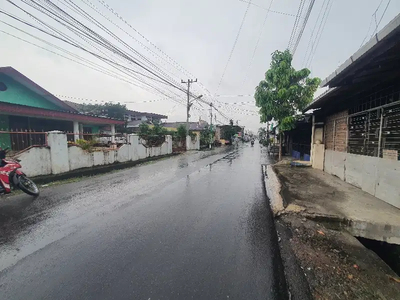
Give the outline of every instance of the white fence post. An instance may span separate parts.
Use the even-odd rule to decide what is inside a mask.
[[[168,154],[172,154],[172,145],[173,147],[172,143],[173,145],[172,137],[171,135],[167,135],[166,137],[167,147],[168,147],[167,152]]]
[[[139,136],[135,134],[129,134],[127,138],[128,138],[129,150],[129,156],[130,160],[134,161],[139,159],[138,151],[139,141]]]
[[[73,121],[73,128],[74,138],[74,142],[76,142],[80,137],[80,129],[79,122],[75,121]]]
[[[50,148],[51,168],[52,174],[57,174],[69,171],[69,160],[68,151],[67,138],[66,134],[60,131],[52,131],[47,133],[47,137],[48,145]]]
[[[116,133],[115,124],[111,124],[111,143],[114,144],[115,144],[115,135]]]
[[[188,134],[186,137],[186,151],[188,151],[192,150],[191,143],[191,138]]]

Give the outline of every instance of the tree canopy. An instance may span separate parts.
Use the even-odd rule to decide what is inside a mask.
[[[259,140],[263,140],[266,139],[267,135],[267,129],[263,127],[260,127],[258,130],[258,134]]]
[[[125,104],[107,102],[103,104],[80,104],[79,106],[79,110],[84,113],[87,113],[101,116],[105,116],[111,118],[119,119],[123,120],[127,109]]]
[[[200,144],[203,145],[208,145],[213,143],[214,141],[215,132],[213,130],[211,125],[207,125],[204,129],[200,134]]]
[[[297,71],[292,65],[292,54],[287,50],[283,51],[276,50],[272,55],[272,59],[269,70],[265,74],[265,79],[261,81],[256,88],[255,95],[256,104],[260,109],[260,121],[263,123],[273,120],[277,121],[279,125],[281,131],[291,130],[294,126],[295,116],[307,106],[312,100],[314,94],[320,83],[320,78],[309,78],[310,71],[306,68]]]
[[[182,125],[179,125],[178,129],[177,127],[177,134],[176,134],[179,139],[184,140],[186,137],[187,133],[186,126]]]

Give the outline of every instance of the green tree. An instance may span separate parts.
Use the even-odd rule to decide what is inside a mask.
[[[102,116],[105,116],[111,118],[119,119],[123,120],[127,109],[125,104],[107,102],[103,104],[83,104],[79,105],[79,111],[86,113]]]
[[[320,83],[320,78],[309,78],[310,72],[307,68],[296,71],[292,65],[292,55],[287,49],[283,52],[277,50],[272,54],[272,58],[269,70],[265,74],[265,79],[261,81],[256,88],[255,95],[256,104],[260,109],[260,121],[263,123],[273,120],[277,121],[280,134],[279,155],[279,160],[281,159],[282,147],[282,132],[294,128],[296,115],[304,109],[312,100],[314,94]]]
[[[167,131],[159,122],[155,122],[154,121],[153,126],[151,129],[151,134],[154,135],[165,135]]]
[[[146,136],[150,134],[151,134],[151,130],[148,124],[143,122],[139,125],[139,136],[142,137]]]
[[[124,104],[107,102],[103,104],[103,109],[106,113],[108,117],[118,119],[124,120],[124,117],[126,113],[127,109],[126,105]]]
[[[266,128],[262,127],[260,127],[258,131],[258,136],[260,141],[262,141],[267,138],[267,132]]]
[[[121,120],[125,120],[125,116],[127,109],[125,104],[107,102],[103,104],[79,104],[77,108],[80,112],[88,114],[92,114],[94,115],[107,117]],[[116,128],[118,132],[127,132],[126,125],[126,121],[124,125],[117,125]]]
[[[186,139],[186,127],[183,125],[179,125],[179,128],[178,126],[176,136],[182,141]]]
[[[236,135],[238,132],[234,125],[226,125],[222,127],[222,131],[221,135],[223,139],[230,141],[232,144],[233,136]],[[233,120],[232,121],[233,123]]]
[[[214,142],[214,138],[215,134],[211,126],[207,126],[201,131],[200,136],[200,144],[205,145],[210,145]]]

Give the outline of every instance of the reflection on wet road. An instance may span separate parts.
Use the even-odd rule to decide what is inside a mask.
[[[1,239],[0,252],[0,299],[282,299],[285,289],[276,235],[271,214],[262,184],[260,163],[266,163],[265,156],[258,146],[243,145],[233,149],[187,154],[130,169],[43,190],[42,196],[34,202],[23,195],[4,200],[0,204]]]

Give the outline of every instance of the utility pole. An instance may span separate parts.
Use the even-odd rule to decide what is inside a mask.
[[[210,103],[210,132],[211,136],[210,137],[210,142],[209,146],[210,150],[212,147],[211,143],[213,142],[213,138],[212,134],[213,132],[212,121],[213,113],[212,111],[213,105],[214,104]]]
[[[190,112],[190,108],[192,104],[190,102],[190,84],[198,81],[196,80],[198,79],[192,80],[194,79],[189,79],[186,81],[181,80],[181,83],[183,83],[187,84],[187,112],[186,129],[186,136],[190,135],[189,134],[189,122]]]
[[[213,109],[213,105],[214,104],[210,103],[210,125],[211,129],[212,127],[213,119],[212,121],[213,116],[212,107]]]

